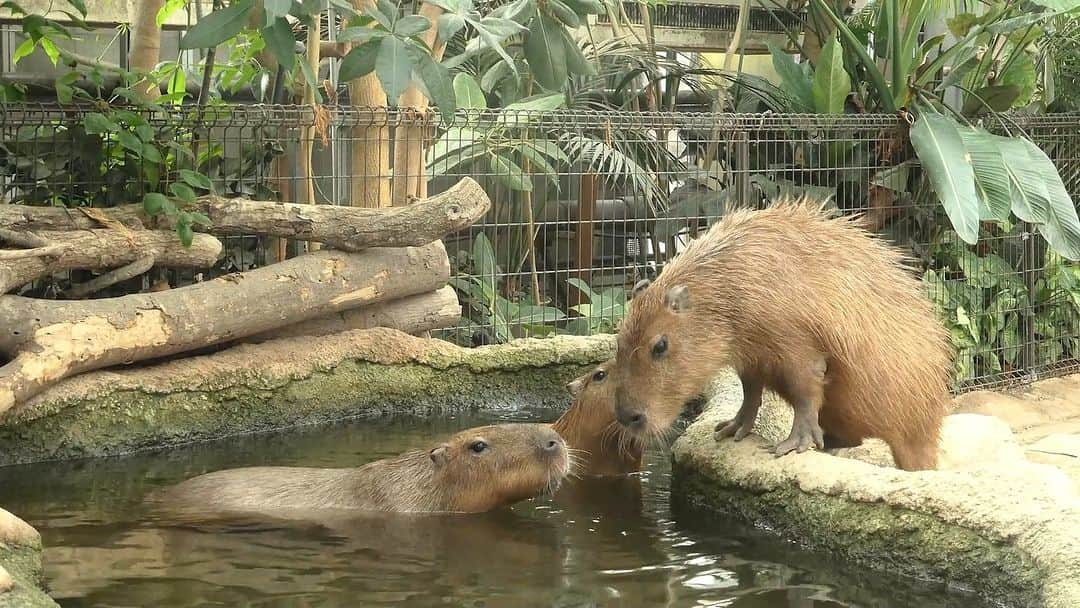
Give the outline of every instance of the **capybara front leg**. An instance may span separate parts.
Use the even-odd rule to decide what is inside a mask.
[[[735,441],[739,441],[746,437],[753,429],[762,400],[763,383],[755,376],[748,374],[740,375],[740,380],[743,388],[744,398],[739,410],[734,418],[720,423],[716,426],[714,437],[717,441],[727,437],[733,437]]]
[[[819,424],[818,417],[824,398],[826,363],[824,357],[819,356],[808,361],[807,365],[788,371],[785,384],[787,400],[792,404],[794,411],[793,426],[788,438],[778,444],[774,449],[776,456],[782,456],[791,452],[803,453],[811,447],[824,448],[824,433]]]

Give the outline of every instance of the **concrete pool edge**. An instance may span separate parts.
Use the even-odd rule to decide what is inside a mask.
[[[257,344],[243,344],[217,353],[175,360],[150,366],[92,372],[66,380],[12,412],[0,423],[0,466],[39,461],[113,455],[351,417],[392,413],[422,414],[443,411],[569,403],[564,383],[587,367],[610,357],[614,350],[613,336],[525,339],[509,344],[466,349],[442,341],[412,337],[392,329],[346,331],[332,336],[288,338]]]
[[[55,607],[59,605],[43,591],[45,579],[43,569],[43,548],[40,536],[33,528],[12,514],[0,508],[0,608],[24,608]],[[5,590],[9,583],[11,588]]]
[[[969,469],[910,473],[857,460],[813,452],[776,459],[766,451],[766,441],[754,435],[740,442],[713,440],[713,429],[738,394],[728,390],[715,395],[702,414],[673,445],[672,499],[680,504],[762,526],[817,551],[825,551],[863,566],[924,578],[937,579],[1013,605],[1064,608],[1080,605],[1080,500],[1070,481],[1054,468],[1024,460]]]

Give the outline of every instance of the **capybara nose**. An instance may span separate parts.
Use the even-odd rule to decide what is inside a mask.
[[[646,420],[645,413],[628,411],[620,408],[616,413],[616,418],[621,425],[635,431],[641,430],[645,426]]]
[[[545,451],[556,451],[560,447],[559,443],[561,443],[557,440],[552,439],[548,441],[544,447]]]

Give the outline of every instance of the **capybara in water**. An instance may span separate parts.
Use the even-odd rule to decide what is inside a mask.
[[[624,475],[641,470],[643,448],[641,440],[625,429],[617,421],[615,415],[615,391],[609,379],[609,368],[615,363],[611,359],[566,384],[572,398],[572,404],[552,426],[564,438],[571,449],[579,452],[577,460],[580,474],[596,476],[613,476]]]
[[[208,473],[180,483],[152,498],[170,511],[239,516],[263,514],[288,519],[305,519],[312,514],[354,511],[409,512],[482,512],[556,490],[569,471],[570,460],[564,439],[547,424],[505,424],[468,429],[427,450],[412,450],[394,458],[372,462],[358,468],[245,467]]]
[[[764,211],[739,210],[728,215],[671,261],[653,283],[638,282],[618,334],[616,365],[609,370],[616,387],[616,414],[623,425],[639,433],[659,434],[668,428],[689,398],[697,396],[720,368],[730,366],[738,373],[743,387],[743,402],[735,418],[717,425],[717,439],[733,436],[738,441],[752,431],[765,387],[776,392],[794,407],[794,423],[789,437],[775,446],[775,454],[859,445],[866,436],[887,441],[897,466],[906,470],[935,469],[939,432],[947,407],[952,354],[949,339],[921,285],[899,251],[864,230],[854,217],[831,217],[818,203],[805,199],[780,201]]]

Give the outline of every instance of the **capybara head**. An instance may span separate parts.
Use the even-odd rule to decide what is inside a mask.
[[[615,364],[611,359],[567,383],[566,387],[573,399],[570,407],[552,426],[564,437],[572,450],[579,453],[582,474],[599,476],[612,475],[623,475],[641,470],[642,444],[615,420],[615,389],[608,370]]]
[[[609,371],[615,390],[615,413],[619,423],[637,435],[660,435],[677,419],[686,402],[698,394],[714,370],[693,358],[718,354],[727,348],[723,343],[710,343],[707,349],[690,348],[702,331],[692,319],[690,289],[684,284],[669,285],[662,275],[654,284],[644,279],[634,286],[627,314],[619,328],[615,364]],[[701,350],[712,351],[703,356]]]
[[[485,511],[556,490],[569,472],[570,462],[566,444],[562,437],[547,424],[502,424],[469,429],[456,434],[444,443],[431,449],[428,453],[434,468],[432,491],[442,490],[448,510],[466,512]]]

